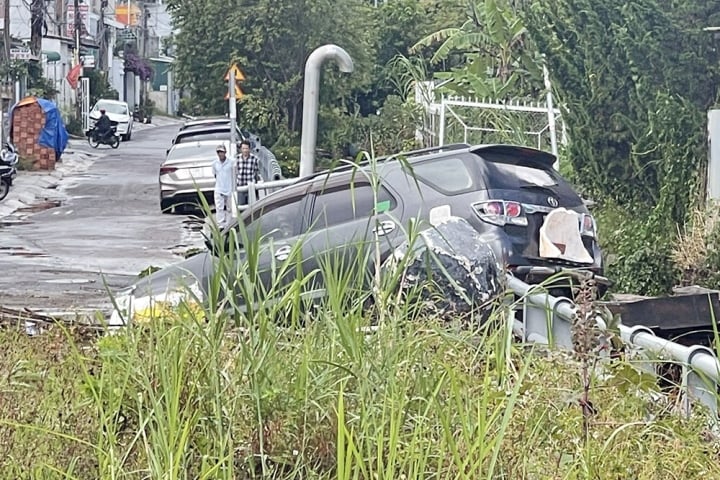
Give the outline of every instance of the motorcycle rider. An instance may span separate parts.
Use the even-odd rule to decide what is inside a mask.
[[[111,131],[111,120],[107,115],[105,109],[100,109],[100,116],[95,124],[96,134],[98,139],[102,141],[106,140],[109,136],[109,132]]]

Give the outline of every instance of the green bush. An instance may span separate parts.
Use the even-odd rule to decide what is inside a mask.
[[[296,146],[274,146],[271,150],[280,164],[281,170],[284,178],[293,178],[299,176],[300,147]]]
[[[75,116],[71,116],[66,124],[66,129],[69,134],[79,136],[84,136],[85,132],[83,130],[83,124],[82,119],[76,118]]]
[[[674,231],[667,231],[668,222],[657,222],[657,210],[650,211],[640,208],[624,209],[612,202],[594,208],[594,215],[597,220],[601,246],[604,254],[606,275],[615,283],[612,290],[618,292],[648,295],[668,294],[677,282],[677,271],[672,260]]]

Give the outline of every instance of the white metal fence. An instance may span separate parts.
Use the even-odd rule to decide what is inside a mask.
[[[640,370],[656,375],[659,366],[663,364],[674,364],[680,367],[682,372],[680,388],[682,392],[683,410],[690,414],[692,405],[698,403],[706,406],[715,420],[718,415],[718,389],[720,382],[720,363],[712,350],[702,345],[686,346],[657,337],[648,327],[640,326],[630,327],[620,324],[620,337],[625,344],[636,349],[637,357],[633,362]],[[576,314],[576,306],[571,300],[552,296],[544,293],[540,287],[528,285],[515,277],[508,275],[508,286],[520,299],[523,316],[523,322],[515,321],[514,331],[527,342],[553,345],[568,349],[573,349],[571,328]],[[595,319],[599,328],[604,330],[608,327],[600,317]]]

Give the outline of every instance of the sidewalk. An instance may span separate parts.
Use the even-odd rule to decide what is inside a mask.
[[[57,163],[55,171],[19,171],[8,195],[0,204],[0,223],[11,223],[13,219],[7,218],[13,215],[17,217],[16,221],[21,221],[23,216],[21,212],[26,209],[31,209],[45,203],[61,202],[66,198],[60,188],[63,177],[81,174],[87,171],[95,161],[108,154],[105,152],[101,153],[89,152],[76,148],[80,145],[86,145],[86,138],[71,137],[65,151],[62,156],[62,161]],[[181,119],[159,116],[153,118],[153,122],[149,124],[134,124],[136,131],[182,123]]]
[[[62,200],[63,196],[58,190],[61,180],[66,176],[85,172],[103,154],[87,153],[79,150],[75,147],[83,140],[70,139],[67,147],[62,156],[62,161],[56,164],[56,169],[52,171],[19,171],[8,195],[0,204],[0,219],[13,215],[20,210],[29,208],[47,202]]]

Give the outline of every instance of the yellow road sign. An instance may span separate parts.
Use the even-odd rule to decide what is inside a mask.
[[[244,95],[242,91],[238,85],[235,85],[235,95],[236,99],[239,99]],[[229,93],[226,93],[225,95],[225,99],[228,100],[230,96],[229,97]]]
[[[233,64],[227,72],[224,78],[226,80],[224,81],[229,81],[230,77],[230,71],[234,72],[234,76],[236,81],[240,81],[245,80],[244,74],[242,73],[237,64]]]

